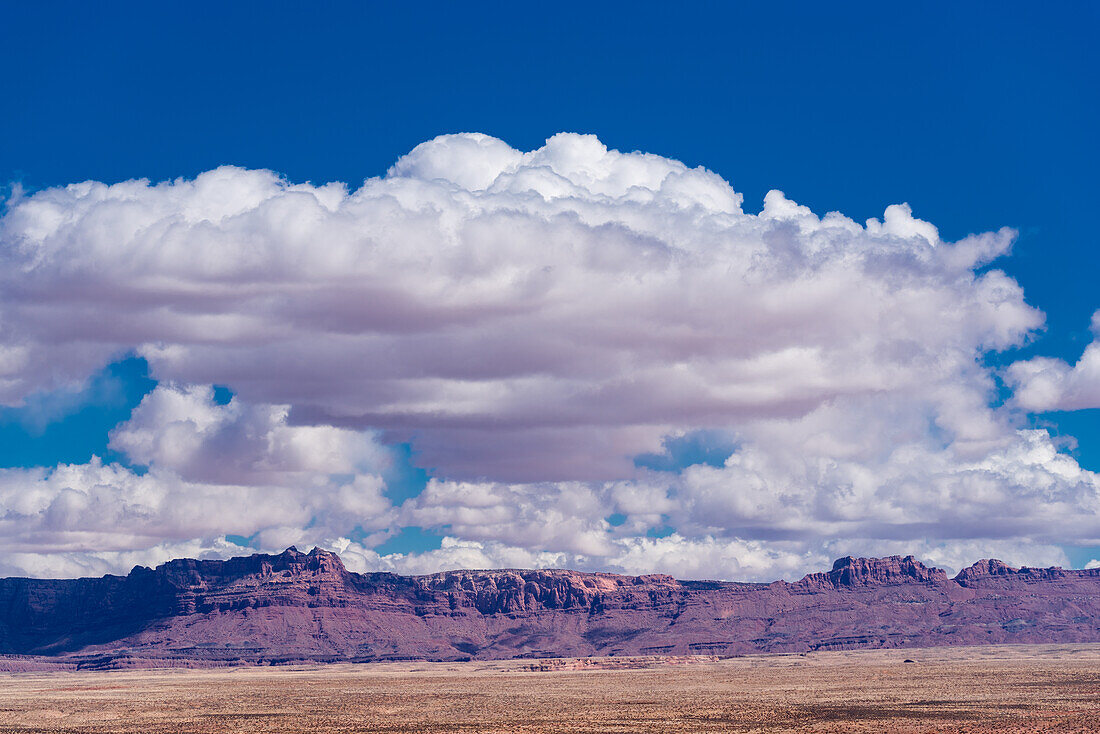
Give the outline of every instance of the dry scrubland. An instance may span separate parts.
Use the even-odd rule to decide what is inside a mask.
[[[669,662],[639,661],[636,669],[571,669],[572,663],[546,665],[553,670],[532,670],[530,660],[495,663],[338,665],[317,667],[0,674],[0,732],[551,732],[640,732],[815,731],[967,732],[1100,731],[1100,645],[1044,645],[818,653]]]

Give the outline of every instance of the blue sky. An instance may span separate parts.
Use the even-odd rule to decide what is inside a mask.
[[[995,386],[994,404],[1014,399],[1003,369],[1041,357],[1075,364],[1095,337],[1089,326],[1098,307],[1096,229],[1100,60],[1094,38],[1100,9],[1084,1],[1049,7],[1020,3],[916,6],[698,3],[682,9],[654,3],[425,5],[194,3],[84,5],[39,3],[8,8],[0,36],[7,60],[0,103],[0,179],[23,198],[74,182],[189,179],[224,164],[275,171],[291,182],[346,182],[352,190],[436,135],[481,132],[531,152],[559,131],[593,134],[610,150],[647,152],[715,172],[744,197],[744,212],[759,213],[766,193],[774,188],[818,215],[837,210],[858,223],[882,217],[885,206],[907,201],[915,217],[935,224],[944,243],[1009,226],[1018,232],[1009,254],[975,270],[1000,269],[1022,286],[1025,303],[1045,314],[1045,322],[998,349],[981,348],[980,363]],[[117,345],[53,381],[46,379],[0,409],[0,466],[25,468],[88,463],[94,455],[140,474],[169,461],[149,449],[123,451],[108,436],[157,384],[136,337],[129,351]],[[245,405],[292,404],[290,424],[322,423],[376,442],[386,460],[366,470],[368,448],[358,447],[347,471],[324,472],[353,487],[356,476],[380,476],[394,506],[419,494],[431,475],[446,480],[495,479],[468,466],[484,445],[457,456],[466,439],[408,420],[380,421],[248,381],[223,359],[200,368],[164,373],[164,383],[222,385],[205,405],[211,411],[243,388]],[[457,488],[436,506],[339,533],[393,552],[432,550],[450,536],[457,543],[515,546],[520,524],[497,537],[484,524],[461,531]],[[743,444],[737,418],[676,423],[672,434],[625,457],[625,463],[659,476],[694,466],[713,469]],[[1045,429],[1084,470],[1100,471],[1100,409],[1068,398],[1013,408],[1016,422]],[[604,466],[540,474],[517,447],[513,463],[501,460],[500,482],[626,481]],[[602,557],[581,535],[526,547],[527,559],[555,562]],[[657,510],[649,520],[609,524],[615,538],[653,537],[693,522]],[[726,525],[732,540],[767,543],[785,532],[743,518]],[[787,573],[814,556],[803,548],[790,561],[742,565],[745,574]],[[1085,532],[1058,544],[1076,565],[1098,557]],[[625,500],[594,502],[589,522],[631,516]],[[89,570],[141,558],[140,547],[118,542],[119,557]],[[1010,543],[1010,523],[989,536]],[[701,524],[692,538],[718,537]],[[264,537],[228,528],[222,536]],[[6,550],[35,550],[12,539]],[[66,552],[91,552],[65,541]],[[679,488],[662,496],[674,505]]]

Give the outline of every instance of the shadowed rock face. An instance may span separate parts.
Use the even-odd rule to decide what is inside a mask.
[[[902,557],[894,556],[878,559],[854,558],[849,556],[836,560],[831,571],[827,573],[810,574],[798,583],[820,589],[870,586],[881,584],[894,584],[914,582],[932,584],[941,584],[948,581],[946,573],[939,569],[929,569],[911,556]]]
[[[996,643],[1100,641],[1100,570],[1015,569],[995,560],[981,561],[950,580],[942,570],[928,568],[912,557],[840,558],[829,572],[811,574],[796,583],[751,584],[676,580],[663,574],[636,577],[557,570],[454,571],[410,578],[388,573],[356,574],[346,570],[337,555],[316,549],[305,555],[292,548],[276,556],[260,554],[223,561],[175,560],[152,569],[137,567],[128,576],[70,580],[0,579],[0,654],[45,656],[83,666],[250,663],[414,659],[442,660],[595,655],[735,654],[885,647]]]

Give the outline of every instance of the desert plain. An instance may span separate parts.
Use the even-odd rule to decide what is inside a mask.
[[[0,673],[0,732],[174,733],[241,732],[762,732],[1100,732],[1100,643],[844,651],[728,658],[644,658],[441,663],[402,663],[77,672],[61,671]]]

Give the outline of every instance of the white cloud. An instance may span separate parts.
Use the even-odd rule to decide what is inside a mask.
[[[638,575],[658,571],[679,578],[768,582],[780,579],[795,581],[807,574],[830,569],[833,559],[847,555],[871,555],[912,554],[925,563],[953,575],[980,558],[992,556],[1016,566],[1069,566],[1065,553],[1058,547],[992,539],[940,543],[902,542],[853,543],[846,541],[815,543],[726,540],[709,537],[691,539],[675,534],[663,538],[625,537],[613,540],[613,553],[604,557],[564,552],[537,551],[496,541],[474,541],[445,536],[439,549],[422,553],[382,555],[344,538],[331,541],[325,547],[340,553],[346,565],[354,571],[386,571],[405,574],[426,574],[444,570],[502,568],[560,568],[601,571]],[[1086,568],[1098,567],[1098,561]]]
[[[975,539],[940,542],[916,541],[909,540],[865,542],[853,544],[849,541],[840,541],[826,545],[827,555],[834,558],[849,555],[882,556],[891,555],[913,555],[930,567],[943,568],[950,577],[982,558],[996,558],[1016,567],[1028,566],[1045,568],[1053,566],[1070,567],[1070,562],[1065,552],[1060,546],[1033,542],[1026,539],[974,538]]]
[[[248,535],[266,524],[281,521],[304,525],[311,519],[309,495],[289,488],[257,487],[188,483],[169,472],[154,470],[141,476],[116,464],[106,465],[95,459],[86,465],[61,465],[52,469],[0,469],[0,541],[5,552],[40,550],[55,552],[74,550],[129,550],[151,547],[163,541],[176,541],[227,533]]]
[[[1100,310],[1092,317],[1092,330],[1097,339],[1087,346],[1077,363],[1071,366],[1062,360],[1042,357],[1015,363],[1009,367],[1007,374],[1009,383],[1015,388],[1015,402],[1024,409],[1035,412],[1100,408]]]
[[[633,537],[616,539],[608,556],[591,556],[580,553],[533,551],[529,548],[495,541],[478,541],[444,537],[440,549],[412,555],[394,554],[383,556],[343,538],[333,542],[328,546],[339,553],[349,568],[360,572],[381,570],[407,574],[433,573],[442,570],[498,568],[566,568],[576,570],[601,570],[635,575],[649,573],[656,569],[680,578],[730,579],[768,581],[781,577],[796,579],[808,572],[819,570],[832,561],[822,553],[780,548],[761,542],[721,541],[711,538],[690,540],[675,534],[664,538]]]
[[[442,482],[431,480],[421,495],[404,506],[403,518],[409,526],[446,526],[448,531],[470,540],[492,540],[530,548],[548,548],[582,555],[605,556],[612,552],[604,518],[609,512],[600,490],[579,482],[548,483],[537,485],[512,485],[464,482]]]
[[[79,183],[14,200],[0,225],[0,403],[17,404],[34,394],[78,384],[108,361],[131,351],[145,356],[160,385],[111,437],[111,447],[150,469],[146,475],[103,464],[0,472],[0,545],[14,553],[64,554],[34,568],[68,568],[82,552],[90,569],[189,543],[203,553],[229,552],[208,537],[254,535],[265,550],[291,543],[341,546],[360,567],[431,570],[442,565],[555,565],[760,579],[818,568],[831,553],[911,546],[949,566],[1019,544],[1015,562],[1060,559],[1057,543],[1095,540],[1099,481],[1054,448],[1046,432],[1024,430],[1011,408],[990,408],[996,385],[982,357],[1023,343],[1043,322],[1013,279],[985,265],[1009,251],[1015,234],[1007,229],[950,243],[902,203],[862,226],[837,212],[820,216],[773,190],[759,215],[742,211],[742,197],[716,174],[651,154],[610,152],[593,136],[557,135],[536,151],[522,152],[486,135],[456,135],[429,140],[353,193],[341,184],[291,184],[271,172],[224,168],[172,182]],[[1091,350],[1076,367],[1037,359],[1010,369],[1023,407],[1088,404]],[[662,451],[662,438],[704,430],[728,436],[733,453],[723,466],[695,465],[678,474],[637,469],[632,457]],[[382,494],[388,443],[407,440],[436,477],[422,495],[394,509]],[[414,557],[381,556],[351,538],[357,526],[374,538],[411,523],[448,535],[444,548]],[[227,406],[215,403],[210,384],[228,384],[237,396]],[[665,524],[677,530],[665,539],[644,536]]]
[[[974,274],[973,264],[1007,249],[1014,235],[1007,231],[950,245],[901,205],[865,228],[835,213],[820,219],[774,192],[763,216],[741,213],[741,197],[715,174],[654,155],[609,152],[592,136],[558,135],[536,152],[522,153],[486,136],[448,136],[425,143],[353,194],[338,186],[291,185],[270,172],[220,168],[190,181],[75,184],[16,201],[0,226],[6,266],[0,280],[0,337],[13,356],[4,360],[7,402],[82,377],[114,355],[135,349],[149,359],[155,377],[178,384],[228,383],[246,404],[289,405],[296,420],[385,430],[400,438],[415,435],[423,459],[447,477],[514,480],[607,479],[629,476],[629,455],[658,449],[660,437],[675,430],[727,425],[752,417],[797,415],[840,396],[927,389],[974,379],[974,358],[984,350],[1014,345],[1042,321],[1015,283],[997,271]]]
[[[162,384],[144,398],[129,420],[111,432],[110,448],[123,452],[134,463],[168,469],[189,480],[249,484],[308,482],[311,475],[378,473],[390,460],[387,450],[369,434],[330,426],[294,426],[286,424],[290,406],[246,405],[236,398],[224,405],[215,403],[213,389],[210,385],[177,386]]]
[[[0,561],[0,575],[7,576],[12,575],[45,578],[69,578],[101,576],[110,573],[123,575],[136,566],[152,567],[176,558],[218,559],[240,554],[241,548],[221,538],[197,539],[181,542],[166,542],[134,550],[60,550],[52,552],[16,552],[5,553]]]
[[[241,549],[218,539],[226,535],[255,536],[264,548],[275,549],[348,533],[356,529],[377,530],[391,526],[396,513],[384,493],[383,473],[393,458],[368,435],[336,427],[287,425],[285,406],[242,406],[237,400],[218,406],[210,386],[175,387],[162,384],[144,398],[131,417],[112,432],[110,446],[149,468],[144,474],[94,458],[89,464],[26,469],[0,469],[0,548],[9,566],[37,573],[53,573],[65,569],[124,571],[138,559],[164,560],[168,553],[191,549],[204,554],[224,554]]]

